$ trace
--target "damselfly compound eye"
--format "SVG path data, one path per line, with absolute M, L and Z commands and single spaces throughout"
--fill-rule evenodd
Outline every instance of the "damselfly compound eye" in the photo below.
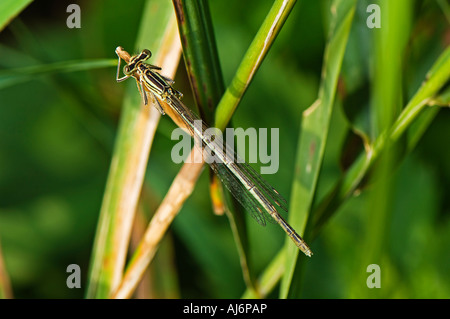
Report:
M 145 55 L 145 59 L 147 59 L 151 57 L 152 55 L 151 51 L 147 49 L 145 49 L 142 51 L 143 52 L 141 53 Z

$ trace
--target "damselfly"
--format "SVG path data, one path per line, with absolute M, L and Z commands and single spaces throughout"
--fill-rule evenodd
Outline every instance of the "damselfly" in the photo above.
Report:
M 309 256 L 313 255 L 309 246 L 283 218 L 272 203 L 287 211 L 287 204 L 284 198 L 271 186 L 250 166 L 241 159 L 228 144 L 224 142 L 220 134 L 211 134 L 208 125 L 180 101 L 182 94 L 173 88 L 174 81 L 158 73 L 162 68 L 143 62 L 150 58 L 152 53 L 148 50 L 144 50 L 139 54 L 131 57 L 122 47 L 116 47 L 116 53 L 119 58 L 116 80 L 120 82 L 132 77 L 135 79 L 144 104 L 148 105 L 148 93 L 152 99 L 157 109 L 164 115 L 164 109 L 161 102 L 167 104 L 177 115 L 182 121 L 206 157 L 206 161 L 231 193 L 259 224 L 265 225 L 265 213 L 269 214 L 282 228 L 302 252 Z M 127 63 L 123 69 L 124 76 L 119 78 L 121 57 Z

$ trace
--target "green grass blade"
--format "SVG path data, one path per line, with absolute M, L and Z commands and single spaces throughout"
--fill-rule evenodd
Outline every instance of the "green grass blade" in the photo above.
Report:
M 0 3 L 0 33 L 12 20 L 16 16 L 32 2 L 32 0 L 2 0 Z
M 154 129 L 150 124 L 143 124 L 145 111 L 141 107 L 140 97 L 136 89 L 136 84 L 129 81 L 124 102 L 118 133 L 100 215 L 91 263 L 91 268 L 87 298 L 107 298 L 120 282 L 124 266 L 131 226 L 137 204 L 139 194 L 143 181 L 143 173 L 145 169 Z M 160 59 L 162 50 L 158 50 L 161 46 L 165 36 L 172 36 L 168 29 L 174 26 L 175 21 L 171 4 L 163 0 L 147 1 L 143 14 L 136 46 L 140 48 L 150 48 L 157 53 L 155 59 Z
M 408 0 L 389 1 L 381 0 L 379 4 L 384 25 L 374 33 L 374 66 L 372 85 L 372 97 L 371 110 L 373 122 L 373 136 L 377 137 L 379 132 L 383 132 L 390 128 L 400 113 L 402 104 L 403 59 L 410 34 L 410 27 L 412 19 L 412 3 Z M 393 188 L 392 176 L 400 155 L 400 145 L 396 144 L 390 145 L 389 139 L 380 155 L 378 163 L 370 177 L 371 189 L 369 193 L 369 207 L 367 211 L 367 220 L 361 249 L 355 259 L 359 261 L 359 269 L 364 269 L 372 263 L 378 264 L 383 268 L 387 269 L 385 258 L 388 239 L 385 230 L 390 228 L 390 223 L 392 218 Z M 360 284 L 366 279 L 366 274 L 362 273 L 358 276 L 354 276 L 350 288 L 350 296 L 358 298 L 379 296 L 379 289 L 369 290 Z
M 208 2 L 204 0 L 185 1 L 173 0 L 179 28 L 180 36 L 182 40 L 183 54 L 192 90 L 201 118 L 208 124 L 212 123 L 215 108 L 219 101 L 225 90 L 222 73 L 220 66 L 211 18 L 210 16 Z
M 201 113 L 208 120 L 213 108 L 217 103 L 217 97 L 222 96 L 223 90 L 221 70 L 218 64 L 218 59 L 212 31 L 206 32 L 211 29 L 209 16 L 207 12 L 207 2 L 203 1 L 182 2 L 174 1 L 178 17 L 180 32 L 184 49 L 184 54 L 193 91 Z M 241 63 L 231 84 L 220 101 L 216 113 L 215 126 L 224 129 L 241 99 L 258 68 L 296 1 L 276 1 L 266 18 Z M 240 258 L 245 280 L 248 286 L 252 286 L 252 276 L 249 269 L 248 248 L 246 229 L 241 225 L 237 225 L 237 220 L 243 220 L 235 209 L 241 209 L 235 205 L 229 205 L 226 211 L 230 222 Z M 238 89 L 235 84 L 243 81 L 246 83 Z
M 117 65 L 117 59 L 94 59 L 96 60 L 70 61 L 66 61 L 49 64 L 40 65 L 4 70 L 0 71 L 0 90 L 10 86 L 25 82 L 34 79 L 38 76 L 60 73 L 65 73 L 96 69 L 109 67 Z
M 183 54 L 193 94 L 200 114 L 203 120 L 208 123 L 212 122 L 216 106 L 219 102 L 225 90 L 212 24 L 207 1 L 185 1 L 173 0 L 183 47 Z M 240 258 L 241 267 L 244 279 L 248 287 L 252 286 L 252 282 L 249 264 L 248 243 L 244 214 L 239 205 L 233 205 L 234 198 L 222 195 L 225 190 L 221 186 L 219 179 L 211 170 L 209 172 L 211 176 L 210 191 L 214 209 L 219 208 L 224 209 L 230 224 Z M 229 204 L 224 203 L 225 198 Z
M 277 0 L 274 3 L 241 62 L 231 82 L 217 107 L 215 115 L 215 126 L 222 130 L 226 127 L 243 96 L 272 44 L 290 13 L 296 1 L 292 0 L 285 1 Z M 234 234 L 241 260 L 241 264 L 244 265 L 244 277 L 249 290 L 254 291 L 253 277 L 249 269 L 248 253 L 246 253 L 247 247 L 246 235 L 242 227 L 236 225 Z M 229 222 L 234 223 L 236 218 L 232 218 Z M 260 295 L 260 293 L 255 294 Z
M 337 183 L 325 199 L 314 208 L 313 237 L 317 235 L 323 226 L 329 219 L 343 202 L 351 196 L 358 186 L 385 146 L 387 137 L 392 142 L 396 142 L 402 135 L 412 124 L 443 87 L 450 78 L 450 47 L 448 47 L 439 57 L 427 74 L 426 79 L 413 97 L 409 102 L 395 122 L 389 132 L 380 135 L 374 143 L 372 148 L 368 154 L 361 154 L 346 173 Z M 417 141 L 424 132 L 424 127 L 420 127 L 420 132 L 409 132 L 414 138 L 414 143 L 409 147 L 411 148 Z M 429 118 L 426 122 L 430 123 Z
M 220 102 L 217 108 L 215 116 L 215 126 L 222 130 L 225 128 L 236 108 L 240 102 L 246 90 L 279 32 L 296 2 L 295 0 L 276 0 L 270 10 L 259 30 L 246 53 L 237 71 Z
M 299 144 L 295 166 L 295 172 L 291 197 L 289 222 L 293 228 L 302 234 L 305 229 L 310 209 L 316 189 L 317 181 L 324 152 L 336 90 L 338 79 L 355 10 L 356 1 L 338 0 L 332 2 L 331 7 L 333 14 L 327 46 L 325 51 L 321 86 L 319 90 L 318 99 L 312 106 L 303 113 Z M 295 298 L 300 294 L 301 265 L 306 261 L 302 258 L 298 260 L 299 249 L 287 239 L 286 271 L 283 278 L 280 293 L 280 298 Z M 306 232 L 306 241 L 309 234 Z
M 222 191 L 224 195 L 230 195 L 228 196 L 224 196 L 225 204 L 224 202 L 225 209 L 225 213 L 229 221 L 238 253 L 242 272 L 245 284 L 249 290 L 254 291 L 256 290 L 254 280 L 255 282 L 254 275 L 251 268 L 251 263 L 249 247 L 249 241 L 245 216 L 245 211 L 239 203 L 229 193 L 225 194 L 226 191 L 222 185 Z
M 395 142 L 403 132 L 408 128 L 418 115 L 432 100 L 438 92 L 439 92 L 449 79 L 450 69 L 450 47 L 448 46 L 435 63 L 427 75 L 427 76 L 421 87 L 402 112 L 394 124 L 390 136 Z
M 264 298 L 272 291 L 279 281 L 285 269 L 284 265 L 285 265 L 286 250 L 284 246 L 279 252 L 272 260 L 263 273 L 256 284 L 257 289 L 253 289 L 247 288 L 247 289 L 242 296 L 242 299 L 249 299 Z

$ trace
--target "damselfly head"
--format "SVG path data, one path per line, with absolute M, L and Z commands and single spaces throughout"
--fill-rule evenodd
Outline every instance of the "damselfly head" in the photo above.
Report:
M 146 49 L 145 49 L 141 52 L 142 58 L 142 60 L 146 60 L 152 56 L 152 54 L 150 50 Z

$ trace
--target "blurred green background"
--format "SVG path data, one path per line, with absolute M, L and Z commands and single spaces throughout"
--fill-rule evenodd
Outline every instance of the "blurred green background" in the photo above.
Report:
M 75 298 L 84 296 L 92 246 L 121 108 L 124 86 L 115 82 L 116 67 L 109 67 L 69 73 L 52 73 L 20 78 L 14 83 L 0 82 L 0 242 L 15 298 Z M 389 178 L 391 197 L 382 230 L 369 218 L 374 196 L 369 186 L 342 206 L 311 245 L 314 255 L 306 266 L 302 291 L 303 298 L 450 298 L 450 161 L 450 113 L 447 107 L 441 109 L 412 153 L 408 154 Z M 329 19 L 330 1 L 309 1 L 298 1 L 233 118 L 234 127 L 279 128 L 280 165 L 277 174 L 264 176 L 289 202 L 301 114 L 317 97 Z M 116 59 L 114 49 L 119 45 L 132 52 L 144 4 L 143 0 L 77 1 L 81 8 L 81 29 L 68 29 L 66 7 L 74 1 L 34 1 L 0 33 L 0 71 L 30 66 L 75 60 Z M 216 298 L 239 298 L 245 289 L 236 248 L 227 218 L 213 216 L 208 189 L 208 175 L 204 171 L 193 194 L 175 220 L 151 267 L 146 292 L 139 296 L 151 297 Z M 348 43 L 316 196 L 318 201 L 340 176 L 342 163 L 355 152 L 350 148 L 348 105 L 355 107 L 369 103 L 367 84 L 376 51 L 372 47 L 372 31 L 366 27 L 368 1 L 359 1 Z M 405 102 L 409 100 L 438 56 L 450 43 L 450 19 L 448 2 L 431 0 L 411 1 L 411 24 L 405 52 L 401 52 L 403 77 L 402 88 Z M 209 2 L 224 80 L 228 84 L 255 34 L 271 6 L 272 1 L 215 1 Z M 150 156 L 142 198 L 143 205 L 151 212 L 163 197 L 180 166 L 171 162 L 170 153 L 175 142 L 169 138 L 174 125 L 168 117 L 162 117 Z M 249 220 L 252 266 L 257 274 L 263 270 L 283 245 L 286 236 L 275 224 L 263 227 Z M 382 258 L 370 262 L 381 266 L 381 289 L 368 289 L 365 280 L 367 275 L 364 254 L 374 233 L 384 238 Z M 187 106 L 194 104 L 185 69 L 182 61 L 177 72 L 175 87 L 184 93 Z M 83 280 L 82 289 L 68 289 L 66 267 L 70 264 L 80 264 Z M 278 297 L 276 289 L 269 297 Z

